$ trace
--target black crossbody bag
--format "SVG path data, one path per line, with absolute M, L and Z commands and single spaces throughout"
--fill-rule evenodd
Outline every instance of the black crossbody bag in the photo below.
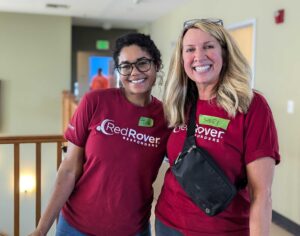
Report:
M 188 125 L 187 134 L 182 152 L 180 153 L 171 169 L 177 180 L 181 186 L 194 203 L 208 215 L 213 216 L 225 210 L 236 194 L 238 190 L 245 187 L 247 183 L 246 179 L 240 182 L 237 186 L 233 185 L 223 171 L 213 159 L 209 153 L 204 149 L 196 145 L 194 135 L 196 126 L 195 121 L 196 109 L 196 105 L 193 105 L 191 109 Z

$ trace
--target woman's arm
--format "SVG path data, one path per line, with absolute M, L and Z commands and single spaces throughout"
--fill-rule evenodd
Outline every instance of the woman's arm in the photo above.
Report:
M 41 218 L 35 231 L 29 235 L 34 236 L 42 236 L 46 235 L 59 213 L 61 209 L 69 197 L 73 190 L 76 182 L 82 173 L 83 161 L 84 153 L 84 149 L 79 147 L 75 145 L 68 141 L 68 146 L 66 156 L 59 167 L 54 187 L 54 190 L 52 194 L 49 202 L 44 213 Z
M 263 157 L 265 158 L 260 158 L 252 162 L 247 165 L 247 171 L 248 183 L 250 194 L 251 199 L 250 216 L 250 236 L 268 236 L 271 222 L 272 214 L 272 207 L 271 190 L 274 172 L 275 162 L 273 158 L 267 157 Z

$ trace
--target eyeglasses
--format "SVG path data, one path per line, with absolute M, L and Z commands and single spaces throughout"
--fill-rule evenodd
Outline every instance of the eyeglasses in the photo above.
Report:
M 140 72 L 146 72 L 150 70 L 151 66 L 152 59 L 144 58 L 140 58 L 142 59 L 138 59 L 136 62 L 132 63 L 123 63 L 117 66 L 116 68 L 121 75 L 127 76 L 131 74 L 133 69 L 133 65 L 134 65 L 136 69 Z
M 183 28 L 186 29 L 192 26 L 197 23 L 209 23 L 216 24 L 222 26 L 223 26 L 223 21 L 220 19 L 210 18 L 206 18 L 208 19 L 193 19 L 185 21 L 183 25 Z

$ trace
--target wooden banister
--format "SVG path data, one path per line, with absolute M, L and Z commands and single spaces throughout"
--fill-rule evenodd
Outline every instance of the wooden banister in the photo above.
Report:
M 78 105 L 78 101 L 74 95 L 69 91 L 63 91 L 62 96 L 62 106 L 63 112 L 62 110 L 63 118 L 62 116 L 63 122 L 63 132 L 65 131 L 70 120 L 72 116 Z
M 20 220 L 19 216 L 20 208 L 20 190 L 19 186 L 20 174 L 20 147 L 19 143 L 15 143 L 14 146 L 14 235 L 19 236 L 19 230 Z
M 35 215 L 36 213 L 35 221 L 36 225 L 37 225 L 41 215 L 41 169 L 42 147 L 42 143 L 56 143 L 56 168 L 58 168 L 62 160 L 62 152 L 61 148 L 63 143 L 66 141 L 62 135 L 50 135 L 42 136 L 37 135 L 33 136 L 18 136 L 0 137 L 0 144 L 6 144 L 13 145 L 14 167 L 14 236 L 20 236 L 20 189 L 19 185 L 20 177 L 20 145 L 30 143 L 35 144 L 36 158 L 35 157 L 36 171 L 36 201 L 35 208 L 36 206 Z
M 62 160 L 62 151 L 61 147 L 66 141 L 62 135 L 31 135 L 25 136 L 16 136 L 0 137 L 0 145 L 7 145 L 5 144 L 13 145 L 14 167 L 14 232 L 14 236 L 20 236 L 20 189 L 19 185 L 20 177 L 20 144 L 35 144 L 35 159 L 36 185 L 35 222 L 37 226 L 39 220 L 41 216 L 41 178 L 42 172 L 41 168 L 42 152 L 42 143 L 56 143 L 56 169 L 58 169 L 60 164 Z M 62 96 L 63 132 L 65 131 L 70 120 L 73 114 L 77 107 L 78 102 L 75 96 L 69 91 L 63 91 Z
M 37 227 L 41 214 L 41 143 L 36 143 L 36 207 L 35 205 L 36 211 L 36 217 L 35 222 Z
M 6 144 L 23 143 L 50 143 L 59 142 L 63 142 L 65 141 L 62 135 L 32 135 L 30 136 L 14 136 L 0 137 L 0 144 Z

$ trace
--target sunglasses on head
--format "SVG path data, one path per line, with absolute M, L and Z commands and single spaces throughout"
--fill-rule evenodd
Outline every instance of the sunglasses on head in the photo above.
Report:
M 223 21 L 220 19 L 210 18 L 206 18 L 208 19 L 193 19 L 185 21 L 183 25 L 183 28 L 186 29 L 192 26 L 197 23 L 209 23 L 216 24 L 222 26 L 223 26 Z

